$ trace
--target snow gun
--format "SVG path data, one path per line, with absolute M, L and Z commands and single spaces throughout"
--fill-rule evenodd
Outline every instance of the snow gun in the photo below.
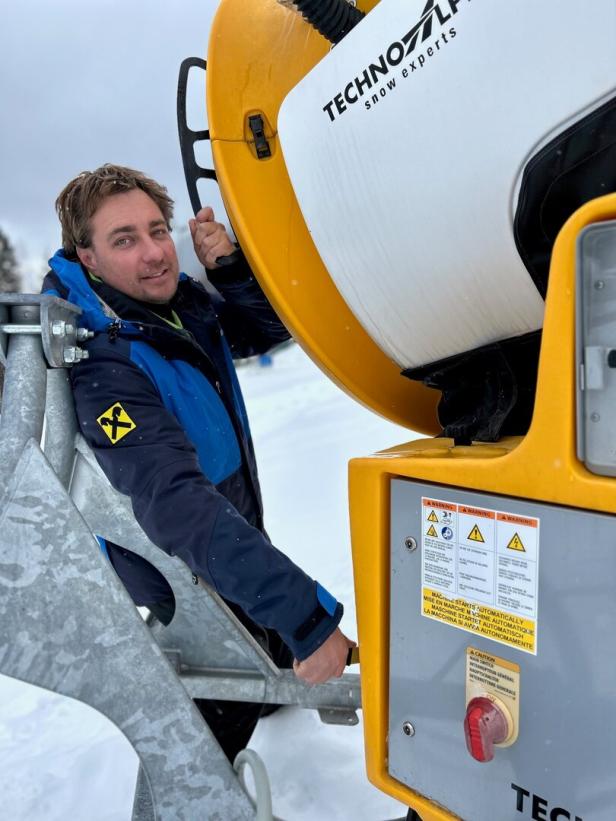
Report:
M 357 8 L 339 0 L 222 0 L 213 24 L 207 53 L 206 98 L 213 163 L 231 223 L 255 274 L 299 344 L 339 387 L 375 412 L 424 436 L 349 463 L 349 493 L 367 770 L 371 782 L 409 807 L 408 818 L 422 821 L 530 819 L 541 821 L 612 821 L 616 814 L 613 772 L 616 765 L 616 656 L 609 648 L 616 630 L 616 91 L 616 6 L 612 0 L 583 4 L 570 0 L 382 0 L 358 0 Z

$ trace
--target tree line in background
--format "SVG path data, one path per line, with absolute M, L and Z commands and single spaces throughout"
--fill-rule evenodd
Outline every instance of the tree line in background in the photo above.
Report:
M 0 292 L 19 292 L 21 289 L 21 279 L 15 254 L 12 245 L 4 232 L 0 227 Z

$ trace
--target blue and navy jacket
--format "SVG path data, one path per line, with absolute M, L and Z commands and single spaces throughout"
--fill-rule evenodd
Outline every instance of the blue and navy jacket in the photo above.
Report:
M 71 382 L 80 429 L 114 488 L 131 498 L 135 517 L 151 541 L 169 554 L 179 556 L 195 574 L 211 584 L 226 600 L 239 606 L 255 623 L 276 630 L 300 661 L 308 657 L 333 631 L 342 617 L 342 605 L 270 543 L 264 531 L 259 481 L 246 412 L 232 359 L 263 353 L 289 336 L 244 261 L 212 273 L 210 278 L 221 294 L 212 297 L 200 284 L 183 274 L 170 306 L 181 320 L 182 328 L 173 326 L 151 310 L 101 282 L 93 282 L 79 263 L 70 261 L 59 251 L 52 259 L 42 292 L 65 298 L 83 309 L 79 323 L 96 334 L 85 344 L 90 356 L 71 368 Z M 153 566 L 128 551 L 107 543 L 110 559 L 136 604 L 150 605 L 168 597 L 171 589 Z

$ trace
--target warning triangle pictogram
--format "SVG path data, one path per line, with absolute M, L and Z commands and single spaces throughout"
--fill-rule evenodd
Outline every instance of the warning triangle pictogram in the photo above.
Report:
M 438 522 L 438 518 L 434 510 L 433 509 L 428 517 L 428 521 L 433 522 Z
M 518 534 L 516 532 L 508 544 L 506 548 L 522 552 L 526 552 L 525 548 Z
M 478 542 L 485 543 L 485 540 L 482 535 L 477 524 L 475 524 L 473 528 L 469 534 L 467 538 L 470 540 Z
M 437 537 L 438 535 L 433 525 L 431 525 L 426 535 L 430 537 Z

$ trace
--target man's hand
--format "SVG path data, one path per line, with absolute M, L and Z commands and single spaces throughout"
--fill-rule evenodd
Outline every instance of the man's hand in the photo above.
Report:
M 340 677 L 345 667 L 349 649 L 357 644 L 349 639 L 337 628 L 320 647 L 311 655 L 303 661 L 294 660 L 293 669 L 298 678 L 311 685 L 323 683 L 333 677 Z
M 237 249 L 230 239 L 224 226 L 220 223 L 215 222 L 213 209 L 209 206 L 201 209 L 194 219 L 189 219 L 189 225 L 195 252 L 200 262 L 208 269 L 215 269 L 219 267 L 215 262 L 218 257 L 230 255 Z

